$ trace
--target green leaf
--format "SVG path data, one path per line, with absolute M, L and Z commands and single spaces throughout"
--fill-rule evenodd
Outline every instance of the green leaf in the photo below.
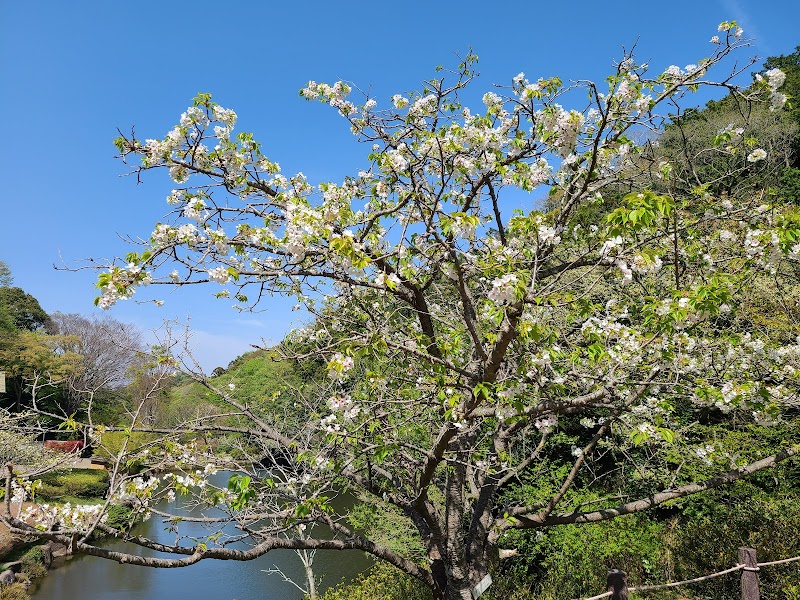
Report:
M 242 510 L 255 495 L 256 493 L 254 489 L 250 487 L 251 480 L 250 476 L 234 473 L 229 478 L 227 486 L 229 490 L 235 496 L 230 505 L 234 510 Z
M 670 444 L 673 443 L 675 436 L 674 432 L 669 429 L 660 427 L 656 430 L 664 440 L 664 441 Z

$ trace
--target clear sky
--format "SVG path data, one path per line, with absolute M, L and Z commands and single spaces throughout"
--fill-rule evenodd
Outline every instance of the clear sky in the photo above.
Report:
M 371 2 L 218 0 L 118 2 L 114 1 L 0 0 L 0 105 L 4 134 L 0 149 L 0 259 L 11 265 L 16 285 L 37 297 L 46 311 L 92 313 L 95 273 L 55 271 L 53 265 L 77 266 L 83 259 L 117 257 L 133 249 L 121 237 L 146 237 L 169 210 L 164 200 L 173 186 L 167 178 L 153 173 L 138 184 L 114 156 L 117 128 L 129 132 L 134 125 L 139 138 L 164 137 L 197 92 L 208 92 L 239 115 L 237 130 L 254 132 L 269 157 L 280 163 L 285 174 L 303 171 L 313 183 L 355 174 L 364 166 L 368 149 L 352 141 L 346 123 L 331 108 L 302 101 L 297 92 L 310 79 L 329 82 L 349 80 L 387 103 L 393 93 L 416 89 L 438 64 L 455 65 L 470 46 L 479 56 L 480 94 L 524 71 L 529 79 L 558 75 L 563 79 L 603 79 L 623 49 L 637 43 L 637 56 L 657 69 L 694 63 L 710 52 L 709 40 L 722 20 L 735 19 L 754 40 L 750 54 L 762 57 L 791 53 L 800 43 L 800 4 L 794 0 L 551 1 Z M 255 343 L 278 341 L 290 327 L 302 324 L 302 315 L 291 312 L 291 301 L 277 299 L 255 314 L 238 314 L 229 301 L 211 298 L 218 288 L 202 287 L 159 293 L 166 306 L 121 302 L 110 313 L 150 331 L 167 318 L 190 319 L 197 356 L 206 369 L 224 365 Z M 136 295 L 146 300 L 146 289 Z

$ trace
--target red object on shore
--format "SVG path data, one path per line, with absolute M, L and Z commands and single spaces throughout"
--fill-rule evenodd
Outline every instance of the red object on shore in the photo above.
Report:
M 63 441 L 49 440 L 44 442 L 44 447 L 50 449 L 57 450 L 66 453 L 75 453 L 84 449 L 84 442 L 79 440 L 75 441 Z

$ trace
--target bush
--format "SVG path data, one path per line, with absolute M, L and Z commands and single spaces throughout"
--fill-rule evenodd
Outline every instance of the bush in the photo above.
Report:
M 107 513 L 108 517 L 105 523 L 107 526 L 119 530 L 126 530 L 130 528 L 135 521 L 135 515 L 129 507 L 118 504 L 113 504 L 108 507 Z
M 671 519 L 664 519 L 664 513 L 621 517 L 607 522 L 590 525 L 554 527 L 541 533 L 514 532 L 512 545 L 520 549 L 520 556 L 502 563 L 498 573 L 493 573 L 494 583 L 485 596 L 486 600 L 567 600 L 604 591 L 607 569 L 618 568 L 628 572 L 630 585 L 647 585 L 687 579 L 724 570 L 738 563 L 738 547 L 745 546 L 757 549 L 759 562 L 765 562 L 800 555 L 800 498 L 795 490 L 785 488 L 769 493 L 764 490 L 768 482 L 756 477 L 728 488 L 675 503 Z M 741 596 L 738 572 L 692 585 L 678 592 L 668 591 L 646 594 L 648 600 L 664 598 L 712 598 L 716 600 L 738 600 Z M 759 575 L 763 598 L 770 600 L 800 600 L 800 570 L 795 563 L 764 568 Z M 792 466 L 775 475 L 785 481 L 793 478 Z
M 134 454 L 156 439 L 156 435 L 139 432 L 109 431 L 102 434 L 101 443 L 95 446 L 94 456 L 104 459 L 115 460 L 127 440 L 126 454 Z M 129 470 L 143 462 L 138 459 L 122 466 Z
M 79 498 L 100 498 L 104 497 L 109 487 L 107 471 L 99 469 L 74 469 L 63 471 L 54 471 L 43 475 L 40 479 L 41 483 L 37 490 L 36 494 L 39 499 L 53 501 L 61 500 L 69 496 Z
M 664 555 L 663 537 L 666 526 L 643 515 L 629 515 L 601 523 L 557 526 L 540 533 L 522 531 L 511 534 L 513 540 L 510 545 L 519 549 L 520 557 L 503 562 L 492 586 L 487 593 L 487 598 L 499 600 L 536 592 L 538 598 L 569 599 L 599 593 L 605 589 L 607 570 L 615 568 L 627 571 L 631 585 L 662 583 L 671 576 Z
M 368 570 L 351 583 L 343 583 L 329 589 L 321 596 L 321 600 L 430 600 L 431 594 L 427 587 L 419 581 L 384 562 L 378 562 Z
M 783 173 L 780 179 L 780 185 L 779 192 L 781 196 L 789 202 L 795 204 L 800 204 L 800 169 L 792 168 L 788 168 Z
M 668 542 L 675 564 L 675 577 L 682 579 L 719 571 L 737 564 L 739 546 L 755 547 L 759 563 L 800 555 L 800 499 L 794 493 L 772 498 L 760 492 L 749 482 L 740 484 L 727 492 L 719 492 L 709 497 L 696 500 L 688 509 L 704 505 L 708 513 L 692 519 L 676 528 Z M 800 570 L 792 563 L 785 565 L 764 568 L 759 574 L 763 597 L 773 600 L 800 600 Z M 712 597 L 716 600 L 738 600 L 740 596 L 738 574 L 692 585 L 692 592 L 699 596 Z
M 21 572 L 31 579 L 40 578 L 45 576 L 47 572 L 47 569 L 44 563 L 45 558 L 43 550 L 38 546 L 34 546 L 27 551 L 21 558 L 22 567 Z

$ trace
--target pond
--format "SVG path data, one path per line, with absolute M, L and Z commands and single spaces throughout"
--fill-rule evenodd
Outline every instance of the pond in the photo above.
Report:
M 305 585 L 304 570 L 299 558 L 293 551 L 277 550 L 250 562 L 209 560 L 184 568 L 160 569 L 121 564 L 94 556 L 80 556 L 58 559 L 45 578 L 35 581 L 29 593 L 36 600 L 193 600 L 199 598 L 212 598 L 216 600 L 264 600 L 302 598 L 302 593 L 279 575 L 263 572 L 277 567 L 296 582 Z M 343 579 L 350 580 L 370 566 L 371 560 L 360 551 L 317 551 L 314 561 L 314 570 L 318 577 L 322 576 L 320 591 L 337 584 Z M 134 528 L 135 533 L 163 543 L 174 543 L 174 533 L 169 533 L 161 519 L 154 517 Z M 146 550 L 116 540 L 108 542 L 107 547 L 149 556 L 167 556 L 161 553 Z M 207 532 L 199 523 L 182 523 L 188 534 L 206 538 Z M 175 505 L 165 501 L 157 506 L 158 510 L 187 514 L 191 512 L 177 510 Z

